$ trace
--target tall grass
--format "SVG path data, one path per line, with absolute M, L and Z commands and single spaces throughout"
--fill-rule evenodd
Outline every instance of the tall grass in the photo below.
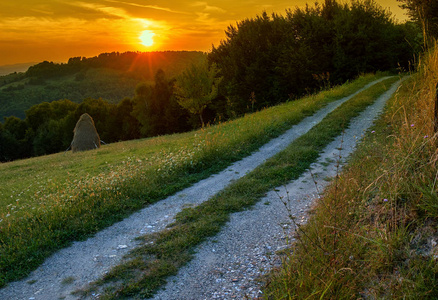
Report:
M 350 94 L 380 76 L 366 75 L 353 82 L 322 93 L 261 111 L 236 120 L 188 133 L 114 144 L 105 146 L 98 150 L 75 154 L 64 153 L 8 163 L 0 164 L 1 181 L 0 192 L 0 286 L 25 276 L 53 252 L 68 245 L 73 241 L 83 239 L 150 203 L 160 200 L 218 171 L 255 150 L 270 139 L 280 134 L 290 127 L 330 102 Z
M 318 202 L 308 223 L 296 231 L 296 240 L 289 254 L 285 256 L 283 266 L 271 274 L 265 289 L 266 299 L 438 299 L 437 229 L 438 225 L 437 166 L 438 156 L 436 135 L 433 131 L 433 115 L 438 75 L 438 49 L 436 48 L 422 58 L 418 73 L 404 83 L 397 96 L 391 99 L 384 115 L 367 135 L 345 169 Z

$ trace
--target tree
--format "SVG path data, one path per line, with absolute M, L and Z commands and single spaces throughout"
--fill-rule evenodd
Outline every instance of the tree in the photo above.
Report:
M 26 122 L 16 117 L 13 116 L 5 118 L 4 126 L 2 126 L 1 135 L 0 157 L 0 161 L 7 161 L 26 157 L 30 157 L 32 149 L 29 142 L 27 136 L 27 130 L 28 128 Z
M 64 135 L 64 129 L 62 125 L 63 121 L 51 119 L 38 128 L 38 130 L 33 141 L 33 147 L 34 155 L 44 155 L 59 152 L 66 149 L 70 143 L 71 139 L 67 144 L 63 139 Z
M 412 20 L 418 23 L 423 29 L 423 33 L 425 37 L 425 42 L 427 34 L 429 34 L 434 37 L 438 39 L 438 1 L 434 0 L 396 0 L 401 3 L 400 7 L 408 10 L 408 14 Z
M 146 83 L 141 83 L 136 87 L 135 96 L 132 100 L 132 116 L 136 118 L 141 125 L 140 128 L 142 136 L 153 136 L 166 134 L 184 131 L 190 129 L 187 124 L 187 114 L 185 110 L 178 104 L 174 94 L 174 79 L 168 80 L 163 70 L 159 69 L 155 75 L 155 84 L 151 85 Z
M 132 115 L 136 118 L 141 125 L 140 130 L 142 136 L 150 136 L 152 125 L 150 118 L 150 111 L 152 104 L 152 87 L 145 83 L 141 83 L 136 86 L 135 95 L 132 101 L 133 101 Z
M 154 78 L 155 80 L 155 84 L 152 90 L 152 105 L 150 108 L 151 113 L 150 118 L 153 126 L 152 131 L 152 135 L 162 135 L 170 132 L 172 129 L 167 127 L 166 112 L 169 108 L 170 103 L 173 92 L 168 80 L 167 79 L 165 73 L 161 68 L 156 73 Z
M 257 98 L 257 109 L 278 103 L 287 98 L 287 85 L 288 79 L 282 77 L 283 73 L 278 67 L 277 62 L 282 50 L 287 47 L 286 42 L 293 34 L 288 26 L 285 18 L 275 14 L 270 17 L 266 12 L 259 16 L 238 22 L 236 26 L 229 26 L 226 31 L 227 40 L 222 41 L 218 47 L 214 47 L 208 58 L 210 63 L 216 63 L 224 80 L 218 89 L 222 95 L 223 111 L 218 114 L 230 115 L 241 114 L 251 110 L 248 100 L 253 92 Z
M 138 120 L 132 114 L 134 102 L 129 98 L 124 98 L 117 106 L 112 108 L 110 122 L 111 126 L 110 129 L 114 136 L 116 141 L 125 140 L 137 139 L 141 137 L 140 132 L 140 124 Z
M 181 74 L 177 79 L 175 83 L 175 94 L 178 102 L 182 107 L 190 112 L 190 113 L 198 115 L 201 123 L 201 126 L 204 127 L 204 120 L 202 114 L 207 105 L 217 96 L 218 86 L 222 78 L 217 78 L 218 70 L 215 64 L 209 66 L 207 60 L 198 64 L 194 64 Z
M 110 120 L 110 112 L 112 107 L 117 106 L 108 102 L 100 98 L 99 99 L 87 98 L 78 106 L 74 114 L 75 118 L 75 122 L 77 122 L 82 114 L 87 113 L 93 118 L 97 132 L 98 132 L 100 137 L 104 142 L 108 142 L 112 141 L 112 132 L 108 131 Z M 73 126 L 72 130 L 75 128 Z

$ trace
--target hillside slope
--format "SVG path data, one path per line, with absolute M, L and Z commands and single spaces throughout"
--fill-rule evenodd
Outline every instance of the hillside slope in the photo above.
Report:
M 268 141 L 327 104 L 352 93 L 377 77 L 365 76 L 353 82 L 326 92 L 258 112 L 233 121 L 188 133 L 114 144 L 103 147 L 99 150 L 77 154 L 65 153 L 1 164 L 2 182 L 0 189 L 1 212 L 0 237 L 2 244 L 0 259 L 1 278 L 3 283 L 19 278 L 37 266 L 49 255 L 58 249 L 69 245 L 72 241 L 82 239 L 123 218 L 134 211 L 168 196 L 208 176 L 221 170 L 233 162 L 244 157 Z
M 253 154 L 230 166 L 223 171 L 197 183 L 168 198 L 146 208 L 126 219 L 100 232 L 94 237 L 74 245 L 57 253 L 49 259 L 28 278 L 24 282 L 14 283 L 0 292 L 0 296 L 15 299 L 31 297 L 34 291 L 40 290 L 36 299 L 55 298 L 64 298 L 69 299 L 69 293 L 88 285 L 89 281 L 98 279 L 122 261 L 122 256 L 135 248 L 139 244 L 135 239 L 145 234 L 163 231 L 185 207 L 195 207 L 208 200 L 231 184 L 236 182 L 252 171 L 266 160 L 285 149 L 292 142 L 310 130 L 324 119 L 328 114 L 365 90 L 369 89 L 371 85 L 376 85 L 376 80 L 362 89 L 349 96 L 333 102 L 329 104 L 315 114 L 305 119 L 282 135 L 266 144 Z M 187 285 L 189 291 L 185 296 L 172 294 L 164 297 L 163 299 L 191 299 L 202 299 L 200 295 L 193 294 L 193 290 Z M 69 285 L 63 284 L 66 278 L 74 279 Z M 29 281 L 36 281 L 29 290 L 27 282 Z M 362 126 L 355 126 L 356 130 L 362 131 Z M 383 81 L 388 78 L 383 77 L 377 81 Z M 361 117 L 369 122 L 372 119 Z M 269 232 L 265 232 L 268 238 L 270 236 Z

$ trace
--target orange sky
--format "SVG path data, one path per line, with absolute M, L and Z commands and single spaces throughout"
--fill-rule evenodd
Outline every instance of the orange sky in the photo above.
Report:
M 263 12 L 284 14 L 285 9 L 303 5 L 307 3 L 314 4 L 313 0 L 208 0 L 202 1 L 190 0 L 28 0 L 0 1 L 0 65 L 30 62 L 40 62 L 44 60 L 59 62 L 66 62 L 68 58 L 76 56 L 94 56 L 104 52 L 120 51 L 189 50 L 210 51 L 212 44 L 218 45 L 220 40 L 224 38 L 224 32 L 227 26 L 245 18 L 252 17 Z M 388 9 L 400 20 L 406 18 L 403 11 L 399 8 L 397 0 L 375 0 L 379 4 Z M 154 33 L 154 45 L 149 47 L 143 46 L 139 38 L 144 30 Z

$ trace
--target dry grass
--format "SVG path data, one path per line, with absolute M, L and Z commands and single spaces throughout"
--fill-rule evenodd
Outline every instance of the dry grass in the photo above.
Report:
M 369 132 L 352 158 L 349 165 L 327 190 L 324 197 L 319 201 L 308 224 L 297 231 L 297 242 L 292 246 L 293 251 L 286 256 L 283 267 L 272 274 L 265 292 L 268 299 L 436 299 L 438 295 L 438 265 L 436 261 L 438 250 L 438 200 L 437 137 L 433 131 L 433 115 L 438 77 L 438 49 L 436 48 L 422 58 L 418 73 L 404 83 L 398 93 L 389 103 L 385 114 Z

